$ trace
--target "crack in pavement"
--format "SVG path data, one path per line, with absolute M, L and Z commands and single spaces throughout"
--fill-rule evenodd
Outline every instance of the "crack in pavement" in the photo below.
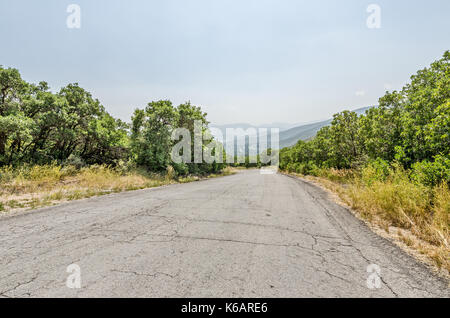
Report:
M 130 271 L 120 270 L 113 269 L 112 272 L 116 272 L 126 274 L 130 274 L 134 275 L 139 276 L 153 277 L 154 278 L 160 275 L 166 276 L 172 278 L 176 278 L 179 274 L 174 275 L 163 272 L 147 273 L 142 273 L 134 271 Z

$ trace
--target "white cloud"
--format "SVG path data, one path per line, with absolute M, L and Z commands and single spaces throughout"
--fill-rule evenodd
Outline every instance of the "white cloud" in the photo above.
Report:
M 366 92 L 363 90 L 359 90 L 361 91 L 356 91 L 355 94 L 357 96 L 365 96 Z

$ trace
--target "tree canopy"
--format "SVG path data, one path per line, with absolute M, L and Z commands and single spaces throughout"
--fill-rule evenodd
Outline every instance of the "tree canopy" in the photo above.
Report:
M 31 84 L 23 80 L 17 69 L 0 67 L 0 165 L 47 164 L 54 162 L 82 165 L 99 164 L 115 165 L 120 161 L 126 161 L 155 172 L 164 171 L 172 164 L 179 174 L 216 172 L 224 166 L 219 163 L 208 164 L 203 162 L 190 165 L 173 163 L 170 156 L 174 141 L 170 139 L 173 128 L 184 127 L 194 134 L 194 120 L 201 121 L 206 131 L 208 124 L 205 113 L 198 107 L 188 102 L 175 107 L 170 100 L 151 101 L 145 109 L 136 109 L 129 124 L 113 117 L 105 110 L 104 106 L 87 91 L 75 83 L 62 87 L 58 93 L 51 92 L 47 83 Z
M 379 106 L 369 109 L 364 115 L 358 116 L 355 112 L 345 111 L 334 115 L 331 125 L 323 128 L 319 131 L 316 137 L 308 141 L 299 141 L 295 146 L 282 149 L 280 154 L 281 168 L 302 173 L 310 173 L 317 167 L 346 168 L 356 168 L 373 161 L 383 161 L 388 164 L 396 162 L 415 171 L 417 175 L 427 175 L 425 183 L 436 183 L 444 180 L 450 183 L 450 52 L 446 51 L 441 59 L 436 61 L 429 67 L 419 71 L 411 77 L 411 81 L 400 91 L 387 92 L 379 101 Z

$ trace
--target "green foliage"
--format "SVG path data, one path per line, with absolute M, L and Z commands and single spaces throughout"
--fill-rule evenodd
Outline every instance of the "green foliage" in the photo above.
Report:
M 187 175 L 189 173 L 189 169 L 187 164 L 185 163 L 172 163 L 172 166 L 175 171 L 177 175 Z
M 334 115 L 331 125 L 320 130 L 315 138 L 307 142 L 299 141 L 294 147 L 282 149 L 280 153 L 280 169 L 305 174 L 317 174 L 317 170 L 310 168 L 313 164 L 320 168 L 336 168 L 340 169 L 357 168 L 361 173 L 366 183 L 384 180 L 390 173 L 390 169 L 400 169 L 393 167 L 400 165 L 405 169 L 411 169 L 410 178 L 418 183 L 426 185 L 436 185 L 443 181 L 449 183 L 450 137 L 450 52 L 446 51 L 442 58 L 411 77 L 411 82 L 400 91 L 388 92 L 379 100 L 379 107 L 369 109 L 365 114 L 358 117 L 356 113 L 347 111 Z
M 411 179 L 418 183 L 430 186 L 439 184 L 443 182 L 450 184 L 450 158 L 439 155 L 434 158 L 434 161 L 430 161 L 426 160 L 419 162 L 414 163 L 412 167 L 411 175 Z
M 331 148 L 331 153 L 333 160 L 333 165 L 339 168 L 347 168 L 351 167 L 360 159 L 361 153 L 361 141 L 358 137 L 358 132 L 360 123 L 358 119 L 358 115 L 354 112 L 346 111 L 340 112 L 342 113 L 335 114 L 330 128 L 330 136 L 332 141 Z
M 194 123 L 197 120 L 203 123 L 202 137 L 207 131 L 207 126 L 206 113 L 203 113 L 200 107 L 195 106 L 188 102 L 175 107 L 167 100 L 162 100 L 149 103 L 145 110 L 136 109 L 132 118 L 131 135 L 131 146 L 133 157 L 137 164 L 145 167 L 150 171 L 158 172 L 167 171 L 168 167 L 178 175 L 215 173 L 222 170 L 225 165 L 220 163 L 215 163 L 209 164 L 205 162 L 199 163 L 194 163 L 194 140 L 195 136 Z M 171 152 L 172 148 L 177 141 L 171 140 L 171 135 L 174 128 L 184 128 L 188 129 L 191 135 L 191 163 L 174 163 L 171 159 Z M 207 140 L 202 143 L 204 149 L 207 142 Z
M 72 154 L 64 161 L 64 166 L 72 166 L 76 168 L 76 169 L 80 169 L 84 167 L 86 164 L 79 156 Z
M 15 69 L 5 69 L 0 66 L 0 165 L 16 165 L 27 163 L 49 164 L 54 161 L 62 163 L 72 155 L 77 157 L 87 164 L 112 164 L 117 160 L 128 157 L 127 142 L 127 125 L 121 121 L 109 115 L 99 101 L 92 98 L 91 94 L 76 84 L 70 84 L 63 88 L 57 93 L 50 92 L 47 83 L 41 82 L 37 85 L 27 83 L 21 79 L 19 72 Z
M 188 129 L 194 139 L 194 120 L 200 120 L 204 125 L 204 133 L 207 128 L 206 114 L 202 112 L 201 108 L 187 103 L 174 107 L 168 99 L 149 103 L 144 110 L 137 109 L 132 118 L 131 126 L 107 113 L 99 101 L 77 84 L 69 84 L 57 93 L 51 93 L 46 82 L 41 82 L 37 85 L 28 83 L 22 79 L 18 70 L 10 68 L 6 69 L 0 66 L 0 166 L 20 166 L 28 164 L 46 165 L 55 163 L 76 169 L 80 169 L 89 165 L 103 165 L 114 166 L 121 171 L 135 165 L 145 167 L 148 171 L 165 172 L 170 165 L 172 173 L 179 175 L 212 173 L 221 170 L 225 165 L 217 163 L 174 164 L 170 157 L 173 142 L 170 137 L 174 127 L 183 127 Z
M 386 161 L 378 157 L 377 159 L 369 162 L 361 171 L 361 178 L 364 184 L 369 185 L 376 181 L 384 182 L 392 172 L 390 164 Z
M 177 120 L 177 113 L 171 102 L 167 100 L 156 101 L 149 103 L 145 110 L 136 110 L 132 119 L 132 131 L 131 142 L 133 154 L 138 165 L 145 166 L 154 171 L 164 171 L 170 165 L 170 153 L 172 145 L 171 137 L 171 131 L 175 125 Z

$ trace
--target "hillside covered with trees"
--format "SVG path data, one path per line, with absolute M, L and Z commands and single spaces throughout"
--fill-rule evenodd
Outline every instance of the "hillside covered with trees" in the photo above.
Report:
M 290 171 L 306 174 L 314 173 L 317 168 L 334 168 L 339 169 L 360 168 L 371 163 L 386 173 L 387 168 L 394 163 L 411 170 L 411 177 L 427 185 L 436 185 L 443 181 L 450 183 L 450 53 L 448 50 L 441 59 L 411 77 L 411 82 L 400 91 L 389 92 L 379 100 L 379 107 L 370 108 L 364 115 L 358 116 L 355 112 L 345 111 L 334 115 L 331 125 L 322 128 L 311 141 L 299 141 L 295 146 L 283 149 L 280 154 L 281 168 Z
M 411 81 L 400 91 L 387 92 L 379 101 L 379 107 L 371 108 L 361 115 L 348 111 L 335 114 L 331 124 L 319 130 L 316 136 L 308 141 L 299 141 L 292 147 L 280 150 L 280 169 L 294 174 L 307 175 L 338 194 L 343 201 L 358 211 L 363 218 L 379 225 L 388 232 L 394 232 L 401 241 L 433 259 L 436 264 L 450 270 L 449 254 L 450 226 L 450 52 L 446 51 L 441 59 L 436 61 L 429 67 L 421 70 L 411 77 Z

